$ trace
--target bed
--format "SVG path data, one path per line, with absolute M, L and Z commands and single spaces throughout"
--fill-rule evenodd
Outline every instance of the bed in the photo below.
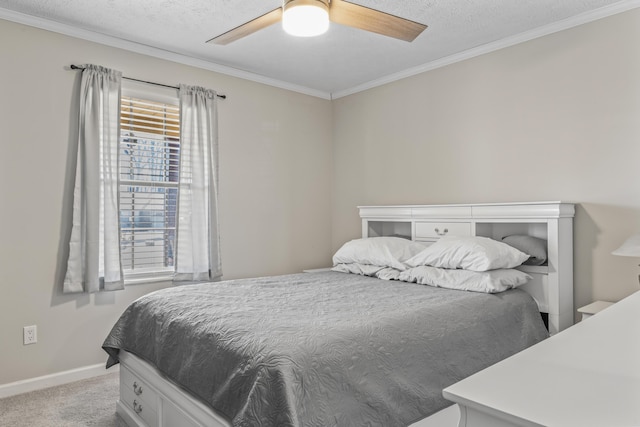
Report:
M 563 286 L 568 286 L 564 269 L 569 251 L 561 247 L 567 237 L 573 205 L 554 203 L 399 207 L 361 207 L 363 238 L 345 245 L 334 256 L 335 270 L 175 287 L 147 295 L 132 303 L 115 325 L 102 347 L 109 353 L 108 365 L 121 364 L 121 395 L 116 410 L 130 426 L 359 426 L 456 425 L 455 406 L 442 397 L 442 389 L 548 337 L 540 312 L 544 307 L 550 330 L 567 326 L 559 321 L 565 319 L 567 313 L 554 311 L 567 301 L 558 297 L 569 292 L 549 291 L 549 280 L 560 270 Z M 530 277 L 529 288 L 500 290 L 501 292 L 474 292 L 423 285 L 410 271 L 431 272 L 431 267 L 417 266 L 409 269 L 405 264 L 344 272 L 346 263 L 337 255 L 357 255 L 363 251 L 344 250 L 377 241 L 375 238 L 399 241 L 404 254 L 415 260 L 424 251 L 455 239 L 449 235 L 472 236 L 497 242 L 497 234 L 540 235 L 544 231 L 548 247 L 546 263 L 533 269 L 520 267 Z M 492 207 L 492 217 L 476 216 L 484 211 L 472 208 Z M 470 213 L 453 215 L 460 206 Z M 412 246 L 414 253 L 406 254 L 406 247 Z

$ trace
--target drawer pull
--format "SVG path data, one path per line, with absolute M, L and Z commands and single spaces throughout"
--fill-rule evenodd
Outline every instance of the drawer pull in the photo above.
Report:
M 446 228 L 442 231 L 444 232 L 440 232 L 439 228 L 435 228 L 434 230 L 437 235 L 442 236 L 446 235 L 448 233 L 448 229 Z
M 143 391 L 142 386 L 138 386 L 136 381 L 135 383 L 134 381 L 133 386 L 133 390 L 136 395 L 141 395 Z
M 140 414 L 142 412 L 143 408 L 141 404 L 138 404 L 137 400 L 134 400 L 133 403 L 133 407 L 134 411 L 136 414 Z

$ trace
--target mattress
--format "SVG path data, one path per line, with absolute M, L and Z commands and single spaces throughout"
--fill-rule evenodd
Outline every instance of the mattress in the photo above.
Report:
M 133 302 L 121 316 L 102 345 L 109 356 L 107 366 L 117 363 L 119 350 L 131 352 L 154 366 L 164 375 L 237 426 L 361 426 L 366 425 L 407 426 L 451 404 L 442 397 L 442 389 L 486 367 L 542 340 L 548 336 L 533 299 L 526 293 L 516 289 L 496 294 L 487 294 L 445 289 L 336 272 L 318 272 L 173 287 L 146 295 Z

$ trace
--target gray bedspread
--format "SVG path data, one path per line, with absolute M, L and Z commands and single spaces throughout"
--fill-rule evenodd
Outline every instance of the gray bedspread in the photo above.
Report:
M 406 426 L 449 405 L 442 395 L 443 388 L 545 338 L 547 334 L 533 299 L 523 291 L 513 290 L 497 294 L 485 294 L 445 289 L 335 272 L 319 272 L 174 287 L 148 294 L 132 303 L 116 323 L 102 346 L 109 355 L 107 367 L 117 363 L 119 350 L 129 351 L 153 365 L 170 379 L 228 418 L 234 426 Z

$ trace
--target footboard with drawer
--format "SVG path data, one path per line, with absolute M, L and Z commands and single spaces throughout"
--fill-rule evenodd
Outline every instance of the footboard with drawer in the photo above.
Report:
M 190 396 L 183 390 L 169 381 L 153 367 L 128 352 L 123 351 L 120 355 L 120 398 L 116 405 L 117 412 L 129 426 L 148 427 L 226 427 L 230 424 L 204 404 Z

